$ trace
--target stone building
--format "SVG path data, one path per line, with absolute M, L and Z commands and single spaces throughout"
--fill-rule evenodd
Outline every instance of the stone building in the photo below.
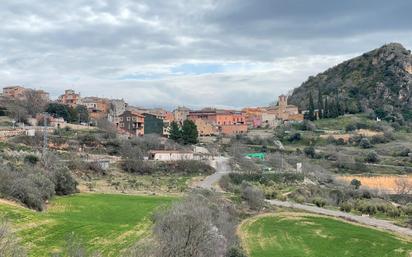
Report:
M 119 122 L 115 124 L 117 128 L 122 130 L 130 135 L 135 136 L 143 136 L 144 134 L 145 120 L 145 116 L 139 113 L 130 111 L 126 111 L 117 117 Z

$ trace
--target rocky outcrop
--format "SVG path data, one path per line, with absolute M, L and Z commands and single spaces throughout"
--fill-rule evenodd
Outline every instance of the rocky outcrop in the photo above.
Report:
M 289 103 L 299 106 L 300 109 L 306 109 L 308 105 L 308 96 L 311 91 L 316 103 L 316 97 L 320 91 L 324 98 L 334 98 L 338 97 L 348 112 L 364 111 L 366 109 L 380 110 L 385 108 L 385 113 L 389 115 L 395 115 L 402 112 L 406 118 L 410 113 L 412 119 L 412 58 L 411 51 L 407 50 L 399 43 L 390 43 L 360 56 L 346 61 L 319 74 L 311 77 L 299 87 L 295 89 L 289 99 Z

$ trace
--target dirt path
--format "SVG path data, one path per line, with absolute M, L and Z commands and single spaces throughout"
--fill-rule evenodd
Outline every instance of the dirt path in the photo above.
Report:
M 286 207 L 291 208 L 298 209 L 310 212 L 330 216 L 340 218 L 350 221 L 382 229 L 397 233 L 403 235 L 407 236 L 412 237 L 412 230 L 407 228 L 400 227 L 394 224 L 389 221 L 377 219 L 369 217 L 364 216 L 360 216 L 344 212 L 326 209 L 313 206 L 306 205 L 289 202 L 284 202 L 276 200 L 267 200 L 268 203 L 275 206 Z
M 217 157 L 212 161 L 211 166 L 215 168 L 216 172 L 213 174 L 207 177 L 203 180 L 197 183 L 196 187 L 198 187 L 206 189 L 214 189 L 218 192 L 222 192 L 222 190 L 217 186 L 216 185 L 221 178 L 223 176 L 231 172 L 231 170 L 229 164 L 228 165 L 229 158 L 225 157 Z

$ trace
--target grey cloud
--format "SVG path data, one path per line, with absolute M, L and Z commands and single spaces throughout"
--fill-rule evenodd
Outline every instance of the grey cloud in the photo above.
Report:
M 299 85 L 308 76 L 321 71 L 345 57 L 352 56 L 392 41 L 399 41 L 407 47 L 412 46 L 412 34 L 410 12 L 412 5 L 411 1 L 357 0 L 338 1 L 308 0 L 261 0 L 257 1 L 235 0 L 148 0 L 144 1 L 88 0 L 37 1 L 23 0 L 19 1 L 5 0 L 0 3 L 0 48 L 2 52 L 0 59 L 0 84 L 20 84 L 50 90 L 55 97 L 67 87 L 83 90 L 85 94 L 103 94 L 107 96 L 124 97 L 135 104 L 171 106 L 186 102 L 190 105 L 213 105 L 226 106 L 259 105 L 272 101 L 275 96 Z M 257 70 L 199 76 L 181 75 L 176 77 L 169 73 L 171 68 L 189 62 L 209 62 L 225 64 L 231 62 L 248 63 L 252 66 L 270 66 L 263 71 Z M 143 76 L 148 75 L 159 78 L 148 81 L 125 81 L 120 78 L 135 74 Z M 328 61 L 319 61 L 318 55 L 333 58 Z M 284 62 L 288 58 L 295 58 L 293 62 Z M 288 74 L 277 70 L 292 71 Z

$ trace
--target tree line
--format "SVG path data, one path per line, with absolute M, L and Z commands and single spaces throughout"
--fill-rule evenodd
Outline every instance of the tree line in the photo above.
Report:
M 169 134 L 169 138 L 179 143 L 186 144 L 184 145 L 192 144 L 196 144 L 198 141 L 198 132 L 196 124 L 193 121 L 189 120 L 185 120 L 181 126 L 176 122 L 175 121 L 171 122 L 170 127 Z
M 311 90 L 309 93 L 308 99 L 308 110 L 305 114 L 305 119 L 312 121 L 318 119 L 331 118 L 335 118 L 345 114 L 346 113 L 356 113 L 360 112 L 359 104 L 353 101 L 346 99 L 344 100 L 340 98 L 338 94 L 334 95 L 336 96 L 323 95 L 319 89 L 318 94 L 317 103 L 315 104 Z

